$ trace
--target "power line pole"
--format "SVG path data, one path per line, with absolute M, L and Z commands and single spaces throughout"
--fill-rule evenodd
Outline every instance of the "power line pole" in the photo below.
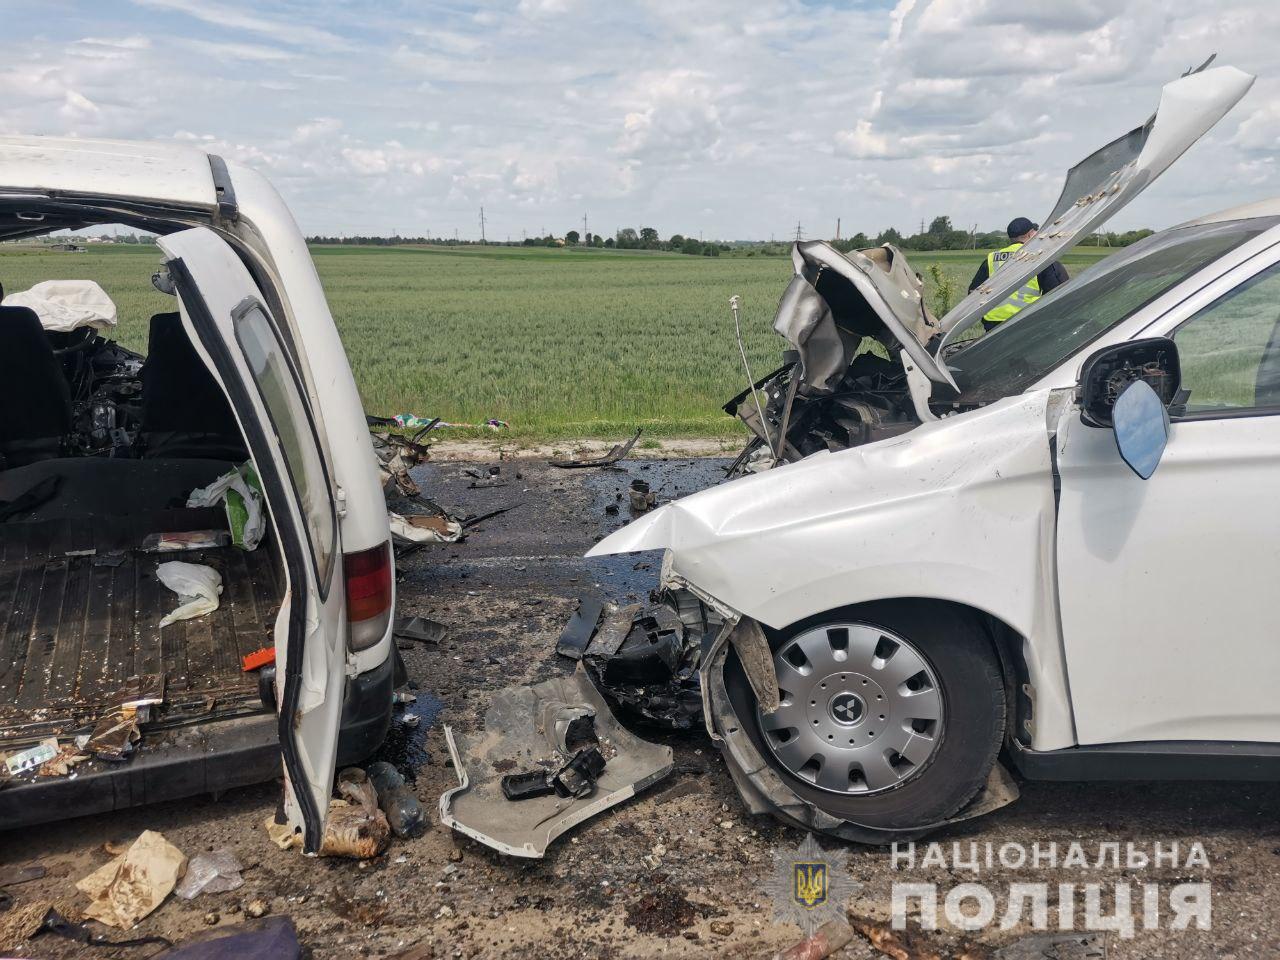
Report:
M 585 243 L 589 235 L 587 214 L 584 213 L 582 220 L 583 224 L 583 232 L 582 241 Z
M 484 207 L 481 205 L 479 216 L 479 224 L 481 232 L 481 242 L 482 244 L 486 243 L 485 229 L 486 221 Z
M 799 220 L 796 225 L 795 234 L 795 242 L 800 243 L 803 239 L 803 235 L 801 222 Z
M 835 241 L 839 242 L 841 234 L 841 218 L 837 217 L 837 222 L 835 236 Z

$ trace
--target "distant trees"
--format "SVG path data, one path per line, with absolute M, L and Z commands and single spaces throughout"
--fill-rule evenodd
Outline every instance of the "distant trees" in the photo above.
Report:
M 657 230 L 651 227 L 642 227 L 639 234 L 641 246 L 647 249 L 657 249 L 660 245 L 660 239 Z
M 616 236 L 616 246 L 620 249 L 635 249 L 641 247 L 640 238 L 635 229 L 630 227 L 618 230 Z
M 565 244 L 571 246 L 579 244 L 580 237 L 579 233 L 575 230 L 569 230 L 564 237 Z

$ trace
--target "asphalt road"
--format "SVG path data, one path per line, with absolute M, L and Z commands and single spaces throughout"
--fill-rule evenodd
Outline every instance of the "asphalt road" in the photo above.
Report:
M 792 852 L 804 837 L 765 818 L 748 817 L 706 735 L 660 736 L 675 750 L 676 772 L 657 787 L 561 837 L 540 861 L 511 861 L 438 825 L 437 797 L 456 783 L 440 729 L 443 722 L 475 730 L 492 691 L 561 674 L 572 666 L 554 654 L 555 641 L 581 590 L 594 587 L 615 598 L 643 600 L 658 574 L 656 558 L 641 556 L 586 562 L 581 555 L 602 534 L 628 520 L 624 493 L 632 477 L 647 479 L 664 501 L 715 481 L 722 461 L 627 462 L 622 470 L 560 471 L 530 460 L 501 463 L 502 488 L 472 489 L 463 463 L 431 464 L 414 471 L 425 491 L 459 513 L 481 514 L 509 504 L 514 510 L 476 526 L 464 543 L 423 549 L 400 565 L 400 612 L 433 617 L 450 628 L 440 645 L 412 644 L 402 651 L 420 698 L 408 709 L 423 718 L 415 729 L 398 722 L 383 755 L 408 769 L 432 822 L 423 837 L 394 841 L 385 855 L 371 862 L 305 858 L 272 847 L 262 826 L 279 800 L 275 784 L 0 834 L 0 867 L 38 862 L 49 870 L 44 879 L 8 889 L 18 903 L 45 901 L 84 905 L 73 883 L 109 859 L 103 844 L 132 840 L 144 829 L 158 830 L 188 854 L 229 846 L 247 866 L 243 888 L 186 902 L 171 897 L 130 935 L 158 934 L 176 941 L 215 924 L 233 924 L 256 899 L 271 913 L 291 915 L 313 956 L 529 957 L 767 956 L 799 939 L 799 928 L 774 916 L 780 900 L 769 892 L 776 856 Z M 1031 932 L 1029 910 L 1012 929 L 998 929 L 1014 884 L 1046 885 L 1055 924 L 1063 883 L 1078 889 L 1076 915 L 1083 921 L 1086 884 L 1101 885 L 1100 916 L 1114 912 L 1116 885 L 1130 884 L 1137 927 L 1132 938 L 1109 934 L 1106 955 L 1115 958 L 1273 957 L 1280 954 L 1280 830 L 1276 827 L 1280 786 L 1249 784 L 1022 784 L 1022 799 L 995 814 L 954 827 L 938 837 L 947 863 L 922 865 L 928 848 L 918 847 L 916 869 L 895 863 L 888 850 L 828 845 L 826 855 L 850 912 L 876 923 L 888 920 L 894 883 L 934 884 L 943 920 L 945 896 L 960 884 L 977 883 L 990 890 L 997 906 L 994 925 L 961 936 L 954 928 L 920 935 L 909 957 L 954 956 L 968 943 L 974 956 L 988 955 Z M 1212 899 L 1211 929 L 1170 930 L 1169 892 L 1183 883 L 1208 883 Z M 1059 862 L 1077 842 L 1090 866 L 1001 866 L 999 855 L 1057 844 Z M 1128 868 L 1124 853 L 1131 842 L 1140 852 L 1180 845 L 1179 863 Z M 43 935 L 13 956 L 83 956 L 85 947 Z M 1142 885 L 1157 885 L 1162 909 L 1155 929 L 1142 929 Z M 997 852 L 992 868 L 968 869 L 970 842 Z M 98 956 L 150 957 L 155 947 L 96 949 Z M 880 956 L 860 936 L 839 957 Z M 1111 842 L 1119 845 L 1119 864 L 1096 862 Z M 1205 851 L 1205 863 L 1185 863 L 1195 843 Z M 621 492 L 624 499 L 616 515 L 605 512 Z

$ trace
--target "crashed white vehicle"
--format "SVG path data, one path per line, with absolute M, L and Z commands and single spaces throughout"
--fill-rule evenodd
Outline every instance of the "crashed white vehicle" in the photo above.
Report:
M 279 195 L 258 173 L 186 145 L 0 137 L 0 239 L 14 239 L 101 224 L 123 224 L 158 235 L 153 281 L 173 305 L 149 319 L 148 354 L 141 357 L 108 339 L 115 310 L 93 285 L 49 281 L 10 295 L 0 307 L 0 597 L 0 750 L 12 763 L 0 790 L 0 829 L 208 792 L 285 776 L 285 814 L 312 853 L 320 847 L 336 763 L 360 760 L 380 743 L 390 722 L 395 653 L 391 638 L 394 574 L 386 508 L 356 385 L 303 237 Z M 230 471 L 250 472 L 259 481 L 266 520 L 249 550 L 234 546 L 229 512 L 193 495 Z M 218 609 L 192 621 L 165 616 L 180 600 L 156 578 L 163 562 L 193 561 L 219 578 L 205 587 Z M 37 776 L 20 758 L 51 740 L 72 755 L 83 738 L 93 758 L 76 764 L 73 775 Z M 264 647 L 275 652 L 274 668 L 249 674 L 241 660 Z
M 997 757 L 1002 752 L 1025 777 L 1040 779 L 1280 779 L 1280 717 L 1275 698 L 1279 514 L 1274 503 L 1280 440 L 1280 201 L 1265 202 L 1175 226 L 1111 256 L 979 340 L 955 347 L 955 338 L 998 301 L 1137 193 L 1241 99 L 1254 79 L 1230 66 L 1198 71 L 1166 86 L 1157 115 L 1074 168 L 1045 230 L 989 281 L 939 322 L 927 315 L 917 287 L 887 282 L 895 251 L 845 257 L 823 243 L 798 245 L 796 277 L 775 323 L 797 353 L 781 381 L 762 384 L 771 409 L 754 415 L 762 448 L 781 464 L 665 505 L 601 541 L 590 555 L 664 549 L 663 585 L 685 609 L 691 604 L 722 626 L 705 632 L 699 655 L 706 724 L 750 808 L 849 839 L 878 842 L 988 810 L 1017 794 Z M 784 420 L 799 402 L 840 403 L 850 419 L 880 403 L 839 382 L 865 337 L 879 340 L 899 372 L 898 429 L 847 438 L 807 457 Z

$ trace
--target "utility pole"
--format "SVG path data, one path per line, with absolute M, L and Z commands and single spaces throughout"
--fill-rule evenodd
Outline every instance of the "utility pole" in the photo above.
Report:
M 972 226 L 970 233 L 971 239 L 971 247 L 976 250 L 976 237 L 977 225 L 975 222 Z
M 481 242 L 482 244 L 486 243 L 485 229 L 486 221 L 484 207 L 480 206 L 479 223 L 481 234 Z
M 582 242 L 585 244 L 589 236 L 588 223 L 588 219 L 587 214 L 584 213 L 582 220 L 583 224 L 583 229 Z
M 835 234 L 835 240 L 837 243 L 840 239 L 841 233 L 841 218 L 837 217 L 837 222 Z
M 795 242 L 800 243 L 803 239 L 802 225 L 798 220 L 795 230 Z

